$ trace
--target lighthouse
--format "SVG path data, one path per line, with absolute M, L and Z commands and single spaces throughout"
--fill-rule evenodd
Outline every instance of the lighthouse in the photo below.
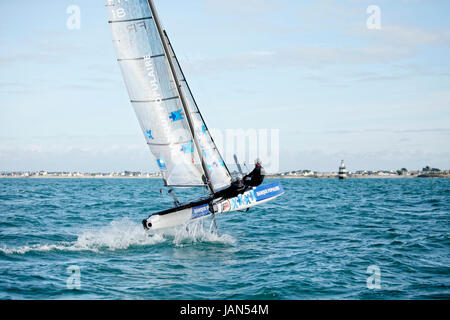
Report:
M 343 180 L 347 178 L 346 171 L 346 166 L 345 168 L 344 159 L 343 161 L 342 159 L 341 164 L 339 168 L 338 174 L 338 178 L 341 180 Z

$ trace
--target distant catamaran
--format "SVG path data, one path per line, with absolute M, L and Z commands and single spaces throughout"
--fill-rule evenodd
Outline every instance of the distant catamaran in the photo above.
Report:
M 215 199 L 214 194 L 230 186 L 232 181 L 231 175 L 212 138 L 193 96 L 166 32 L 161 25 L 152 0 L 106 0 L 106 7 L 118 60 L 127 89 L 138 120 L 151 151 L 161 172 L 166 186 L 171 187 L 208 187 L 211 196 L 183 205 L 176 200 L 177 205 L 171 209 L 153 214 L 142 222 L 145 228 L 154 230 L 184 224 L 220 213 L 247 209 L 274 199 L 285 193 L 280 183 L 274 183 L 249 189 L 235 198 L 227 199 Z

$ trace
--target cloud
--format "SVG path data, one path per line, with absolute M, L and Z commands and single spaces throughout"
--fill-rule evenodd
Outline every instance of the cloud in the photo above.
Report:
M 286 1 L 284 0 L 279 0 L 275 1 L 271 0 L 229 0 L 225 1 L 211 0 L 205 0 L 205 7 L 210 10 L 219 12 L 223 14 L 223 12 L 229 12 L 233 14 L 246 15 L 244 16 L 252 15 L 256 15 L 264 13 L 272 13 L 277 11 L 285 7 Z
M 13 63 L 18 63 L 22 64 L 26 63 L 43 64 L 48 64 L 53 65 L 59 63 L 66 63 L 74 59 L 80 59 L 81 56 L 88 56 L 92 54 L 91 50 L 86 46 L 56 38 L 41 38 L 40 40 L 29 43 L 26 49 L 24 48 L 13 50 L 7 52 L 3 51 L 3 53 L 0 57 L 0 63 L 2 66 L 7 66 Z
M 345 159 L 347 170 L 351 171 L 362 170 L 394 170 L 405 167 L 411 170 L 419 170 L 427 165 L 444 169 L 450 168 L 450 152 L 446 151 L 436 152 L 425 152 L 419 149 L 413 150 L 403 150 L 399 152 L 387 149 L 378 148 L 374 150 L 363 152 L 341 151 L 334 152 L 309 149 L 295 151 L 284 149 L 281 150 L 282 158 L 280 159 L 282 170 L 292 170 L 307 169 L 317 171 L 337 171 L 341 159 Z
M 139 144 L 126 144 L 122 143 L 104 144 L 93 145 L 90 143 L 73 145 L 66 143 L 47 143 L 40 141 L 41 142 L 23 144 L 19 143 L 6 145 L 4 144 L 0 145 L 0 171 L 34 170 L 65 171 L 100 171 L 98 172 L 129 170 L 150 171 L 156 171 L 156 165 L 151 161 L 152 157 L 145 143 Z
M 434 134 L 435 133 L 450 134 L 450 128 L 429 128 L 407 129 L 395 129 L 387 128 L 385 129 L 373 129 L 351 130 L 331 130 L 320 132 L 323 134 L 350 134 L 373 133 L 418 133 L 422 134 L 426 133 L 430 133 Z
M 197 60 L 190 63 L 193 72 L 207 73 L 212 72 L 225 72 L 238 69 L 272 68 L 287 68 L 294 67 L 311 68 L 315 69 L 327 66 L 365 64 L 378 64 L 395 62 L 402 59 L 410 57 L 414 54 L 411 50 L 405 48 L 392 46 L 366 47 L 331 47 L 309 46 L 291 46 L 269 51 L 259 51 L 247 52 L 230 56 L 218 58 Z
M 387 45 L 414 48 L 422 46 L 446 46 L 450 45 L 450 29 L 442 29 L 428 30 L 415 27 L 400 25 L 383 25 L 381 30 L 370 30 L 366 28 L 357 28 L 352 29 L 351 34 L 365 38 L 370 43 L 375 43 Z

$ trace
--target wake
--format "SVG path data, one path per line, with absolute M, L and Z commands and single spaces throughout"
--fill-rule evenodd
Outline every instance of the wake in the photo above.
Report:
M 113 220 L 108 226 L 85 231 L 73 242 L 61 242 L 54 244 L 40 244 L 10 248 L 6 247 L 0 248 L 0 252 L 8 255 L 17 254 L 25 254 L 31 252 L 66 251 L 72 252 L 83 251 L 89 251 L 97 253 L 119 250 L 123 250 L 137 246 L 152 246 L 163 243 L 171 244 L 180 247 L 201 243 L 216 243 L 228 245 L 233 245 L 237 242 L 231 235 L 220 235 L 212 232 L 212 225 L 207 228 L 202 221 L 197 222 L 179 228 L 166 230 L 148 234 L 143 228 L 142 225 L 128 219 Z

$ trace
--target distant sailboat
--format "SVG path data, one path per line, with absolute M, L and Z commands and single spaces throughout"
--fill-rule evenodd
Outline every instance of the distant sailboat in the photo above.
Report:
M 193 96 L 166 32 L 161 25 L 152 0 L 106 0 L 107 14 L 120 67 L 132 104 L 148 145 L 162 174 L 165 185 L 169 187 L 207 187 L 211 196 L 183 205 L 175 198 L 176 207 L 152 215 L 143 221 L 144 228 L 152 230 L 176 226 L 221 213 L 246 209 L 274 199 L 282 195 L 284 191 L 280 183 L 274 183 L 250 189 L 235 198 L 212 202 L 214 194 L 230 186 L 232 181 L 231 175 L 212 138 Z
M 342 159 L 341 164 L 339 168 L 338 174 L 338 178 L 341 180 L 343 180 L 347 178 L 346 169 L 344 162 L 344 159 L 343 161 Z

